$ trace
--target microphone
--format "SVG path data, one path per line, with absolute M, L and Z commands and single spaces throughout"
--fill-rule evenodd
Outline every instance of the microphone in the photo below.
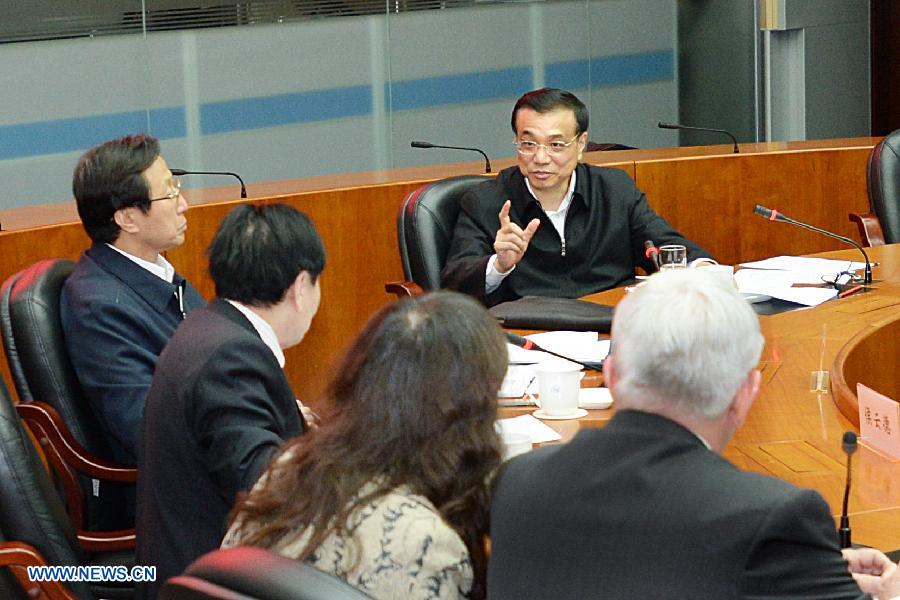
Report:
M 842 512 L 839 530 L 840 546 L 842 549 L 851 547 L 851 530 L 849 525 L 848 508 L 848 501 L 851 484 L 851 456 L 855 451 L 857 447 L 857 435 L 852 431 L 848 431 L 843 434 L 842 443 L 842 447 L 847 456 L 846 469 L 846 481 L 843 502 Z
M 724 134 L 730 137 L 733 143 L 733 153 L 739 153 L 738 143 L 734 135 L 727 130 L 701 127 L 688 126 L 674 123 L 664 122 L 658 122 L 658 127 L 664 129 L 682 130 L 703 131 L 719 133 Z
M 657 248 L 652 240 L 647 240 L 644 242 L 645 252 L 645 256 L 650 259 L 655 267 L 656 271 L 660 271 L 660 265 L 659 252 Z
M 754 213 L 771 221 L 786 222 L 821 234 L 844 242 L 855 247 L 864 255 L 865 265 L 864 284 L 872 284 L 872 277 L 871 264 L 867 255 L 862 246 L 850 238 L 794 220 L 780 213 L 777 210 L 769 209 L 758 204 L 753 209 Z
M 231 172 L 196 171 L 189 171 L 181 169 L 170 169 L 173 176 L 194 175 L 226 175 L 235 177 L 240 183 L 241 188 L 240 195 L 241 198 L 247 198 L 247 191 L 243 180 L 237 173 Z
M 507 332 L 506 336 L 509 343 L 527 350 L 531 350 L 543 352 L 580 365 L 589 370 L 598 371 L 602 371 L 603 365 L 603 361 L 597 362 L 582 362 L 546 349 L 541 347 L 531 340 L 519 335 Z
M 491 165 L 488 157 L 485 152 L 478 148 L 438 145 L 423 141 L 413 141 L 409 144 L 412 148 L 431 149 L 429 148 L 451 149 L 464 150 L 478 152 L 484 157 L 485 163 L 485 173 L 491 173 Z

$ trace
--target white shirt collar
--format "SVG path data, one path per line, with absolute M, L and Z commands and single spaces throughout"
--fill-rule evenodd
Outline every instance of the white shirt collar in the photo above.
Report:
M 692 430 L 688 430 L 690 431 L 699 439 L 708 450 L 712 450 L 711 446 L 707 440 L 702 436 L 696 432 Z
M 280 367 L 284 369 L 285 363 L 285 357 L 276 335 L 271 325 L 249 307 L 229 299 L 225 299 L 244 315 L 252 324 L 260 336 L 262 340 L 274 355 Z
M 130 254 L 111 244 L 105 244 L 117 252 L 126 257 L 141 267 L 160 278 L 170 283 L 173 282 L 175 270 L 173 266 L 160 254 L 158 254 L 155 262 L 151 262 Z
M 574 194 L 576 183 L 576 169 L 571 173 L 569 186 L 565 195 L 556 211 L 544 211 L 549 215 L 561 212 L 565 213 L 568 209 Z M 537 196 L 534 191 L 527 177 L 525 177 L 526 187 L 530 194 L 537 200 Z

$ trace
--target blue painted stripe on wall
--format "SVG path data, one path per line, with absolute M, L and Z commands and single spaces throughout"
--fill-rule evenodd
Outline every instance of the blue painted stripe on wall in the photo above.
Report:
M 149 133 L 160 139 L 184 138 L 187 134 L 185 109 L 183 106 L 159 109 L 151 109 L 150 114 L 150 128 Z
M 202 104 L 200 108 L 202 134 L 213 134 L 335 119 L 372 114 L 371 85 L 347 87 Z M 148 118 L 145 110 L 0 126 L 0 160 L 83 150 L 103 141 L 129 133 L 148 131 Z M 505 69 L 391 82 L 387 109 L 399 111 L 517 97 L 532 87 L 533 76 L 531 67 L 516 67 Z M 635 84 L 670 79 L 674 76 L 674 53 L 670 50 L 552 63 L 545 66 L 546 85 L 568 89 Z M 181 106 L 149 110 L 150 133 L 163 140 L 186 136 L 185 109 Z
M 630 85 L 661 80 L 670 79 L 674 76 L 674 52 L 669 50 L 655 52 L 608 57 L 596 57 L 591 59 L 591 86 L 600 87 L 619 85 Z
M 390 92 L 387 108 L 394 111 L 399 111 L 506 98 L 515 98 L 532 88 L 532 69 L 528 67 L 517 67 L 505 69 L 452 75 L 421 79 L 392 82 L 386 85 Z
M 589 60 L 577 60 L 548 64 L 545 68 L 545 81 L 547 86 L 567 89 L 581 89 L 589 87 L 603 87 L 619 85 L 631 85 L 655 81 L 672 79 L 674 75 L 674 53 L 670 50 L 614 56 L 594 57 Z
M 590 86 L 590 61 L 586 59 L 554 63 L 545 65 L 545 86 L 569 90 L 582 89 L 586 88 Z
M 357 86 L 253 98 L 203 104 L 200 109 L 202 134 L 212 134 L 277 126 L 281 125 L 320 121 L 370 114 L 372 110 L 371 85 Z
M 134 111 L 83 117 L 78 117 L 38 122 L 0 126 L 0 160 L 83 150 L 109 139 L 136 132 L 148 132 L 162 139 L 181 137 L 186 135 L 184 107 L 173 107 L 161 109 L 151 109 L 149 117 L 151 126 L 148 130 L 148 116 L 146 111 Z

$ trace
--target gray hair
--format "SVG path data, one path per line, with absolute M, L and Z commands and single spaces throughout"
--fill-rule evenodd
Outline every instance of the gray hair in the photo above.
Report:
M 718 417 L 726 411 L 751 370 L 757 366 L 764 342 L 757 316 L 734 287 L 700 268 L 675 270 L 654 275 L 616 306 L 612 328 L 612 343 L 617 381 L 614 392 L 618 406 L 654 412 L 676 411 L 689 417 L 709 419 Z

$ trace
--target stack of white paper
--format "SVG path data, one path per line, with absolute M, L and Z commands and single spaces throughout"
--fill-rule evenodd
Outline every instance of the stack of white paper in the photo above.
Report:
M 792 287 L 796 284 L 822 284 L 821 274 L 814 272 L 766 270 L 750 269 L 741 269 L 735 273 L 734 278 L 738 286 L 739 292 L 751 294 L 762 294 L 808 306 L 814 306 L 833 298 L 837 295 L 837 290 L 832 287 Z
M 552 441 L 557 441 L 561 439 L 561 435 L 557 432 L 542 422 L 531 415 L 527 414 L 516 417 L 499 420 L 495 422 L 495 427 L 499 433 L 523 433 L 531 438 L 532 443 L 540 443 Z
M 596 332 L 553 331 L 528 335 L 526 337 L 545 349 L 570 357 L 575 360 L 583 362 L 599 362 L 606 358 L 609 352 L 610 343 L 608 339 L 600 340 Z M 553 356 L 542 352 L 527 350 L 508 344 L 510 364 L 532 364 L 547 360 Z
M 815 272 L 819 274 L 835 274 L 847 271 L 857 271 L 865 269 L 865 263 L 852 261 L 792 256 L 779 256 L 757 261 L 741 264 L 742 267 L 757 269 L 769 269 L 773 270 Z
M 791 256 L 781 256 L 742 264 L 743 269 L 736 272 L 734 277 L 740 291 L 749 294 L 762 294 L 813 307 L 837 296 L 837 289 L 827 285 L 826 281 L 833 281 L 838 274 L 849 271 L 857 271 L 866 267 L 864 263 L 851 261 Z

